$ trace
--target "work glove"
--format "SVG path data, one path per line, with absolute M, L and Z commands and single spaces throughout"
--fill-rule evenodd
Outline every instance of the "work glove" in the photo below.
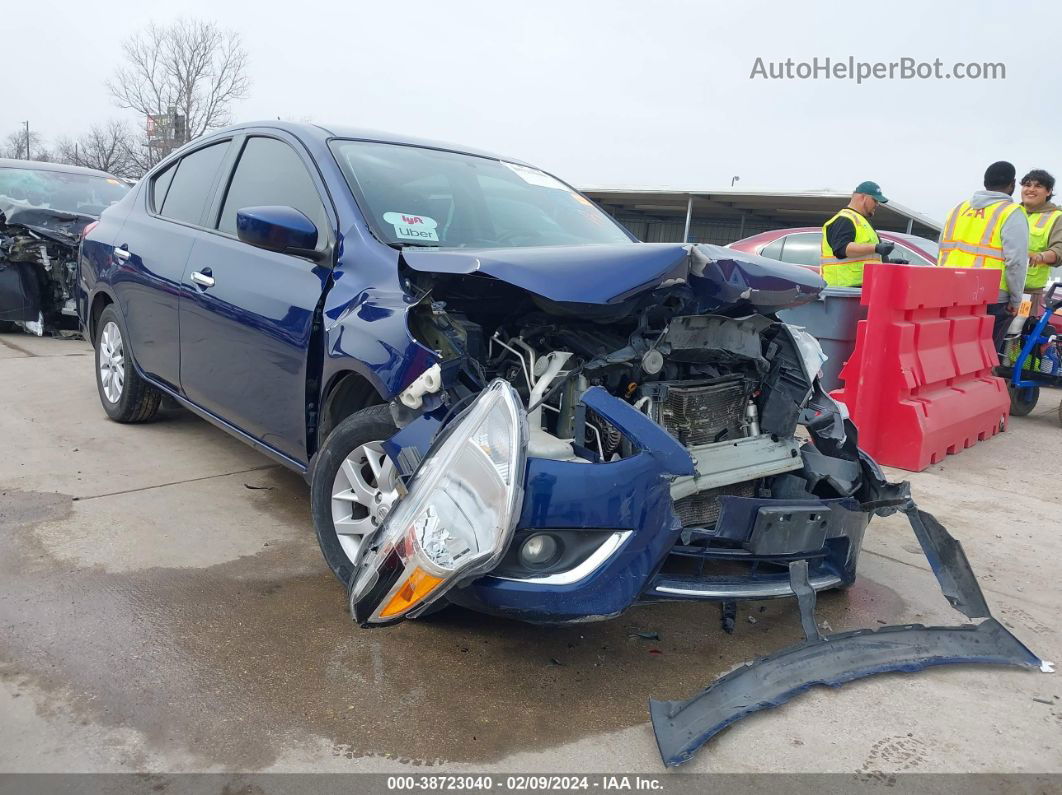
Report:
M 891 264 L 910 264 L 909 260 L 904 259 L 900 258 L 891 258 L 887 261 Z
M 884 258 L 892 251 L 895 245 L 893 242 L 883 241 L 885 242 L 879 242 L 875 247 L 875 253 Z

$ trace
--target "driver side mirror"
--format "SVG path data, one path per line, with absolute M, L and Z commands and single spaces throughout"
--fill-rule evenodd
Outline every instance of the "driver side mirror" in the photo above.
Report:
M 293 254 L 318 259 L 321 253 L 316 250 L 318 239 L 318 230 L 312 221 L 299 210 L 286 206 L 263 206 L 238 209 L 236 219 L 236 229 L 238 239 L 250 245 L 276 252 Z

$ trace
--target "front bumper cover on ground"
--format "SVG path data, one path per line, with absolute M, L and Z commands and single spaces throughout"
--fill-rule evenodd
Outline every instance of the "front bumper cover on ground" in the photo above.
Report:
M 806 641 L 746 664 L 718 679 L 698 695 L 686 701 L 650 701 L 650 714 L 662 759 L 668 767 L 687 762 L 698 749 L 727 726 L 754 712 L 781 705 L 814 685 L 839 686 L 847 682 L 887 672 L 913 672 L 937 665 L 968 663 L 1018 666 L 1052 672 L 1052 664 L 1039 658 L 993 617 L 960 544 L 928 513 L 920 511 L 908 496 L 898 507 L 905 512 L 948 602 L 970 619 L 985 619 L 977 624 L 930 627 L 919 625 L 889 626 L 821 636 L 814 617 L 815 591 L 808 582 L 806 560 L 790 563 L 790 584 L 798 600 Z

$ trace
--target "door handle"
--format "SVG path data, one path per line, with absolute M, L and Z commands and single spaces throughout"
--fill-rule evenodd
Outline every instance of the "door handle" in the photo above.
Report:
M 203 287 L 208 288 L 214 286 L 216 280 L 209 274 L 211 273 L 210 269 L 204 269 L 204 271 L 196 271 L 192 272 L 190 277 L 193 282 Z
M 123 246 L 113 248 L 113 256 L 117 259 L 123 261 L 128 261 L 131 255 L 126 244 L 121 245 Z

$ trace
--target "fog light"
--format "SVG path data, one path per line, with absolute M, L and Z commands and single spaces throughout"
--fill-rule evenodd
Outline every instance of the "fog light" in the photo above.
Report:
M 552 562 L 557 556 L 559 549 L 558 541 L 554 536 L 547 534 L 538 534 L 530 536 L 522 545 L 519 554 L 522 563 L 529 566 L 541 566 Z

